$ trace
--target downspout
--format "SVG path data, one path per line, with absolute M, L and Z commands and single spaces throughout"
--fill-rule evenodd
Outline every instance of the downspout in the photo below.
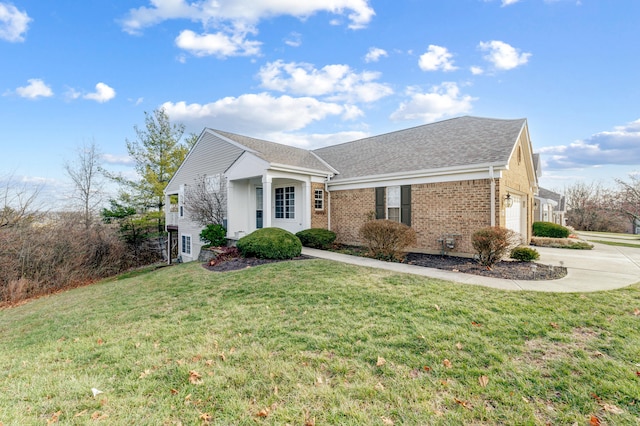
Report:
M 491 227 L 495 226 L 495 216 L 496 208 L 495 201 L 496 185 L 494 175 L 494 170 L 493 166 L 489 166 L 489 172 L 491 181 L 490 188 L 490 214 L 491 216 L 490 221 Z
M 331 198 L 328 186 L 329 181 L 332 175 L 328 174 L 324 184 L 326 195 L 327 193 L 327 229 L 331 231 Z

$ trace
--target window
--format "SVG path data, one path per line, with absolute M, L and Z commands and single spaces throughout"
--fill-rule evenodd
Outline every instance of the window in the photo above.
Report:
M 182 254 L 189 255 L 191 255 L 191 237 L 190 235 L 182 234 L 181 239 L 182 244 L 181 245 L 181 250 Z
M 295 219 L 295 188 L 292 186 L 289 187 L 275 188 L 275 215 L 276 219 Z
M 314 204 L 315 210 L 324 210 L 324 191 L 321 189 L 317 189 L 315 190 L 314 191 Z
M 207 192 L 214 193 L 218 192 L 220 191 L 221 181 L 221 174 L 218 174 L 214 175 L 206 176 L 205 181 L 206 188 Z
M 400 222 L 400 213 L 401 197 L 401 193 L 400 186 L 392 186 L 387 188 L 387 195 L 386 193 L 387 201 L 387 218 L 393 221 Z

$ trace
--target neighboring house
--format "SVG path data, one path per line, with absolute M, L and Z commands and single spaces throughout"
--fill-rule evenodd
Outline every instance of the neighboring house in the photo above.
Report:
M 541 221 L 548 222 L 552 222 L 560 225 L 565 226 L 566 222 L 565 216 L 566 212 L 565 196 L 543 188 L 539 188 L 538 194 L 535 198 L 534 205 L 534 222 Z
M 504 120 L 465 116 L 311 151 L 206 128 L 166 189 L 167 204 L 177 198 L 178 204 L 167 210 L 167 230 L 177 237 L 180 255 L 186 261 L 196 259 L 200 246 L 198 238 L 201 227 L 191 221 L 183 203 L 185 191 L 201 176 L 210 176 L 223 182 L 217 190 L 226 191 L 227 230 L 229 238 L 238 238 L 262 227 L 279 227 L 295 232 L 310 228 L 327 228 L 336 232 L 338 243 L 359 244 L 358 229 L 372 217 L 401 221 L 417 230 L 418 241 L 414 251 L 437 252 L 445 250 L 453 254 L 471 255 L 474 251 L 471 244 L 471 235 L 480 228 L 495 225 L 506 227 L 519 233 L 525 243 L 530 240 L 534 198 L 538 184 L 526 119 Z

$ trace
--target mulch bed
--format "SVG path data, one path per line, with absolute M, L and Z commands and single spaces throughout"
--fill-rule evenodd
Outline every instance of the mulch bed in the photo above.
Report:
M 472 259 L 450 256 L 409 253 L 404 263 L 450 271 L 466 273 L 496 278 L 519 280 L 552 280 L 561 278 L 567 275 L 567 270 L 565 267 L 553 266 L 532 262 L 508 261 L 501 261 L 495 264 L 490 270 L 480 264 Z
M 208 263 L 203 264 L 203 267 L 211 271 L 220 272 L 234 271 L 256 266 L 284 261 L 292 261 L 310 259 L 313 257 L 302 255 L 289 260 L 263 259 L 252 257 L 245 258 L 243 257 L 238 257 L 228 260 L 223 261 L 212 266 Z
M 566 276 L 567 272 L 565 267 L 545 265 L 531 262 L 505 261 L 498 262 L 490 270 L 482 266 L 472 259 L 450 256 L 409 253 L 404 263 L 426 267 L 504 279 L 523 280 L 554 280 Z M 221 272 L 234 271 L 270 263 L 281 262 L 282 260 L 237 257 L 217 263 L 213 267 L 209 264 L 202 264 L 205 268 L 211 271 Z M 290 260 L 292 261 L 309 259 L 313 257 L 303 255 Z

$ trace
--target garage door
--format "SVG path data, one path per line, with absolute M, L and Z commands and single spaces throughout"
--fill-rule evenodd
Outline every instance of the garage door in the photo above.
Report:
M 513 203 L 512 206 L 505 209 L 505 227 L 519 233 L 521 232 L 521 196 L 511 194 L 511 199 L 513 199 Z

